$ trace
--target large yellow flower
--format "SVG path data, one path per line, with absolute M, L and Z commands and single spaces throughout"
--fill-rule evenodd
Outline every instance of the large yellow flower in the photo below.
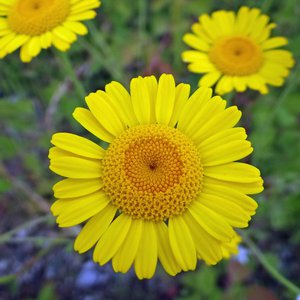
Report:
M 155 271 L 158 258 L 168 274 L 174 275 L 182 270 L 194 270 L 198 259 L 202 259 L 208 264 L 216 264 L 224 255 L 221 245 L 229 243 L 237 236 L 233 227 L 239 228 L 246 227 L 257 206 L 256 202 L 246 194 L 260 193 L 263 188 L 259 170 L 251 165 L 237 161 L 250 154 L 253 150 L 244 129 L 240 127 L 233 128 L 239 121 L 241 113 L 236 106 L 225 108 L 227 102 L 219 96 L 212 97 L 212 89 L 204 87 L 200 88 L 190 97 L 190 86 L 186 84 L 175 85 L 173 76 L 163 74 L 158 82 L 154 76 L 144 78 L 140 77 L 132 79 L 130 86 L 130 95 L 120 83 L 112 82 L 105 87 L 105 91 L 100 90 L 87 96 L 86 101 L 89 109 L 77 108 L 72 115 L 80 124 L 99 139 L 110 144 L 106 149 L 85 138 L 69 133 L 57 133 L 53 135 L 51 143 L 55 146 L 49 150 L 50 169 L 56 173 L 67 178 L 54 185 L 54 193 L 57 200 L 51 207 L 60 227 L 72 226 L 87 221 L 76 239 L 74 247 L 80 254 L 95 246 L 93 258 L 102 265 L 111 260 L 115 271 L 127 272 L 133 263 L 138 278 L 151 278 Z
M 199 16 L 199 23 L 193 24 L 192 29 L 193 33 L 185 34 L 183 38 L 184 42 L 195 50 L 184 51 L 182 55 L 183 61 L 188 62 L 188 68 L 191 72 L 206 74 L 199 80 L 199 86 L 206 86 L 211 87 L 217 82 L 216 89 L 216 93 L 223 94 L 235 90 L 242 92 L 248 88 L 257 90 L 263 94 L 267 93 L 268 89 L 267 85 L 279 86 L 283 85 L 285 77 L 289 75 L 289 70 L 294 64 L 293 58 L 289 50 L 275 49 L 288 43 L 285 37 L 276 37 L 270 38 L 271 30 L 275 27 L 275 23 L 269 23 L 269 16 L 261 14 L 260 10 L 256 8 L 241 7 L 236 15 L 233 11 L 216 11 L 210 17 L 206 14 Z
M 96 14 L 94 9 L 100 6 L 100 0 L 0 0 L 0 59 L 21 47 L 20 55 L 22 62 L 30 62 L 32 58 L 38 55 L 42 49 L 47 49 L 53 45 L 61 51 L 67 51 L 72 43 L 77 40 L 77 35 L 83 35 L 87 33 L 87 28 L 80 21 L 94 18 Z

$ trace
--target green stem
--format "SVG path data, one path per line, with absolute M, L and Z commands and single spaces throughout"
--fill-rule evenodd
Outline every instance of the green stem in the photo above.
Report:
M 90 43 L 86 41 L 83 42 L 84 47 L 93 54 L 94 58 L 100 62 L 100 65 L 103 65 L 113 78 L 115 80 L 121 81 L 123 78 L 123 73 L 122 68 L 121 61 L 116 59 L 115 55 L 112 49 L 103 36 L 102 32 L 98 30 L 93 22 L 88 25 L 89 31 L 94 43 Z M 93 46 L 93 44 L 96 45 L 97 47 Z
M 53 238 L 46 237 L 42 236 L 44 237 L 35 237 L 28 241 L 38 242 L 39 243 L 40 243 L 44 241 L 50 242 L 50 245 L 46 248 L 44 247 L 40 250 L 36 256 L 29 259 L 22 267 L 18 272 L 14 274 L 10 274 L 2 276 L 0 276 L 0 284 L 8 284 L 13 281 L 15 280 L 21 275 L 28 271 L 29 268 L 37 261 L 47 254 L 52 248 L 53 247 L 57 245 L 64 244 L 70 241 L 69 239 L 65 238 L 57 238 L 59 237 Z M 29 240 L 25 238 L 24 237 L 22 242 L 22 243 L 27 241 Z
M 297 85 L 299 76 L 298 72 L 299 68 L 298 66 L 292 73 L 284 89 L 279 96 L 276 102 L 276 105 L 271 114 L 272 117 L 274 117 L 278 112 L 288 97 L 290 93 L 294 90 Z
M 11 175 L 6 169 L 6 168 L 3 163 L 0 162 L 0 175 L 11 183 L 14 189 L 23 193 L 23 195 L 26 195 L 31 202 L 35 205 L 43 212 L 49 212 L 49 205 L 46 199 L 45 199 L 37 193 L 28 185 L 23 181 L 18 178 Z
M 171 6 L 170 7 L 171 11 L 172 29 L 173 43 L 172 47 L 173 51 L 173 66 L 175 70 L 179 70 L 182 63 L 181 58 L 181 52 L 183 44 L 182 41 L 183 32 L 181 24 L 182 10 L 182 8 L 183 4 L 181 0 L 174 0 Z
M 57 51 L 58 55 L 59 56 L 64 68 L 66 73 L 69 77 L 74 85 L 77 94 L 80 99 L 84 99 L 87 94 L 83 85 L 81 81 L 79 80 L 75 70 L 73 67 L 69 57 L 67 53 L 59 51 Z
M 138 25 L 139 43 L 139 51 L 138 55 L 141 60 L 144 52 L 145 42 L 146 25 L 147 15 L 147 1 L 145 0 L 139 0 L 139 8 Z
M 21 230 L 24 230 L 25 228 L 29 228 L 37 225 L 44 222 L 47 222 L 53 218 L 54 217 L 50 214 L 47 214 L 47 215 L 36 218 L 25 223 L 11 230 L 0 235 L 0 244 L 2 244 L 10 240 L 12 236 Z
M 9 274 L 11 275 L 5 275 L 0 277 L 0 284 L 5 284 L 10 283 L 10 282 L 15 280 L 16 276 L 13 274 Z
M 300 294 L 300 288 L 290 281 L 285 277 L 276 269 L 274 267 L 267 259 L 264 255 L 255 244 L 246 234 L 239 232 L 239 233 L 242 237 L 243 240 L 247 245 L 258 260 L 264 267 L 269 273 L 272 277 L 284 286 L 289 290 L 297 295 Z
M 99 69 L 102 67 L 110 74 L 113 79 L 118 81 L 122 81 L 123 75 L 122 77 L 122 72 L 118 69 L 116 67 L 117 63 L 111 63 L 111 60 L 106 58 L 97 48 L 90 43 L 83 39 L 79 40 L 81 41 L 78 41 L 81 46 L 90 54 L 92 58 L 97 64 Z

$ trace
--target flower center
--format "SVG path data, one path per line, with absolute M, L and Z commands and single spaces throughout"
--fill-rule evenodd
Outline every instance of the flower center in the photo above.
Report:
M 69 0 L 17 0 L 11 8 L 8 14 L 8 23 L 12 30 L 20 34 L 25 34 L 31 36 L 37 36 L 51 30 L 60 24 L 66 19 L 69 14 L 70 10 L 70 5 Z
M 228 37 L 230 38 L 225 38 L 218 41 L 215 44 L 212 48 L 209 54 L 211 60 L 223 74 L 235 76 L 236 75 L 240 76 L 253 74 L 259 70 L 263 63 L 263 58 L 262 51 L 258 45 L 254 41 L 249 38 L 245 37 Z
M 182 214 L 189 204 L 196 198 L 200 191 L 202 182 L 203 172 L 198 152 L 195 146 L 186 136 L 176 129 L 162 125 L 153 124 L 151 125 L 140 125 L 129 129 L 114 140 L 107 150 L 105 158 L 103 161 L 103 176 L 104 190 L 111 200 L 120 210 L 134 218 L 157 221 L 166 220 L 172 216 Z

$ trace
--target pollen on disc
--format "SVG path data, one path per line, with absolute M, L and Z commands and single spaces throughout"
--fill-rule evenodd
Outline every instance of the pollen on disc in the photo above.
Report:
M 8 22 L 11 28 L 14 32 L 31 36 L 38 36 L 49 31 L 58 26 L 65 21 L 70 12 L 70 1 L 66 0 L 17 0 L 11 8 L 8 14 Z
M 168 219 L 169 217 L 182 214 L 191 202 L 196 198 L 200 191 L 201 187 L 203 172 L 199 155 L 197 149 L 190 139 L 178 130 L 167 126 L 155 124 L 149 125 L 140 125 L 129 129 L 117 138 L 108 148 L 103 163 L 103 176 L 104 190 L 110 198 L 113 204 L 117 206 L 121 211 L 132 216 L 133 218 L 158 221 Z

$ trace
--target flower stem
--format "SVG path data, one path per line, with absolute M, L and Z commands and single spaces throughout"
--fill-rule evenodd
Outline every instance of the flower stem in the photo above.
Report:
M 182 8 L 185 4 L 180 0 L 174 0 L 171 6 L 170 7 L 171 13 L 172 31 L 173 43 L 172 47 L 173 51 L 173 66 L 175 70 L 179 70 L 182 63 L 181 60 L 181 56 L 180 54 L 182 50 L 182 45 L 183 45 L 182 41 L 183 31 L 181 20 L 182 16 Z
M 276 269 L 274 267 L 267 259 L 261 251 L 250 238 L 246 234 L 239 232 L 239 233 L 242 237 L 243 240 L 247 245 L 258 260 L 269 273 L 272 277 L 284 286 L 289 290 L 297 295 L 300 294 L 300 288 L 290 281 L 285 277 Z
M 285 87 L 279 96 L 276 102 L 276 106 L 275 107 L 270 115 L 270 117 L 274 117 L 282 107 L 284 103 L 288 98 L 289 95 L 294 91 L 297 86 L 299 76 L 299 72 L 298 72 L 300 69 L 298 65 L 293 71 L 288 81 L 287 82 Z
M 145 43 L 146 28 L 147 14 L 147 1 L 145 0 L 139 0 L 139 6 L 138 25 L 139 43 L 139 52 L 138 54 L 141 61 L 144 53 Z
M 106 40 L 103 35 L 97 28 L 92 21 L 88 26 L 90 34 L 92 38 L 92 43 L 85 41 L 83 44 L 86 49 L 93 54 L 95 54 L 93 58 L 99 59 L 102 64 L 111 75 L 114 80 L 122 81 L 123 77 L 123 69 L 120 60 L 117 60 L 115 55 L 112 49 Z
M 11 230 L 0 235 L 0 244 L 6 243 L 7 242 L 11 240 L 12 236 L 22 230 L 41 224 L 41 223 L 51 221 L 53 218 L 54 217 L 50 214 L 46 214 L 48 215 L 41 216 L 27 222 Z
M 69 76 L 74 85 L 77 94 L 80 99 L 84 99 L 87 94 L 84 87 L 82 83 L 78 78 L 77 74 L 74 68 L 73 67 L 69 57 L 65 52 L 58 51 L 58 56 L 59 56 L 67 75 Z

